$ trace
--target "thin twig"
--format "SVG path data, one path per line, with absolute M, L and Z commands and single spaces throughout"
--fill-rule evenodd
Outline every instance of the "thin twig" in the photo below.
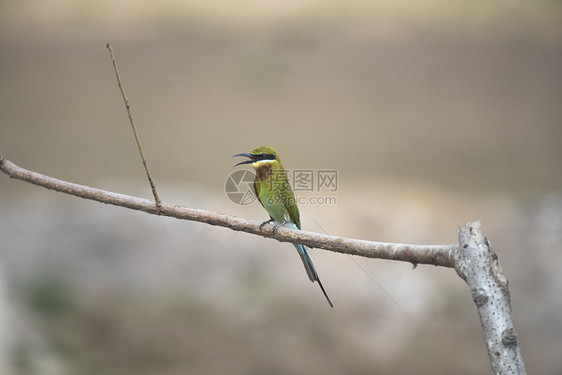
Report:
M 109 42 L 107 42 L 106 46 L 109 51 L 110 56 L 115 72 L 119 88 L 123 98 L 130 122 L 131 126 L 138 148 L 141 159 L 149 182 L 155 202 L 157 207 L 161 207 L 161 202 L 156 190 L 156 188 L 151 176 L 146 159 L 144 155 L 143 149 L 135 126 L 131 109 L 130 103 L 125 93 L 120 76 L 114 52 Z
M 228 228 L 232 230 L 245 232 L 275 239 L 281 242 L 300 243 L 311 247 L 324 249 L 341 253 L 366 257 L 402 261 L 414 264 L 427 264 L 452 268 L 455 264 L 455 254 L 459 249 L 459 245 L 415 245 L 377 242 L 353 239 L 280 227 L 274 231 L 272 225 L 265 225 L 261 230 L 259 222 L 199 209 L 185 207 L 162 202 L 160 206 L 155 206 L 153 202 L 140 198 L 102 190 L 57 179 L 24 169 L 5 159 L 0 153 L 0 169 L 11 177 L 50 189 L 87 199 L 146 212 L 152 214 L 172 217 L 185 220 L 195 221 Z

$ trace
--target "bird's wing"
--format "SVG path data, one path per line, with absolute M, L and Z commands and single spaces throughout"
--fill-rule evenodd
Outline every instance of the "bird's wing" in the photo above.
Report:
M 300 216 L 299 210 L 293 193 L 290 189 L 289 192 L 292 196 L 292 199 L 290 199 L 285 202 L 285 206 L 289 214 L 290 218 L 296 225 L 299 230 L 301 229 Z
M 257 179 L 255 179 L 253 185 L 256 198 L 264 208 L 266 208 L 265 207 L 262 201 L 261 201 L 259 193 L 260 189 L 260 185 L 257 185 L 262 183 Z

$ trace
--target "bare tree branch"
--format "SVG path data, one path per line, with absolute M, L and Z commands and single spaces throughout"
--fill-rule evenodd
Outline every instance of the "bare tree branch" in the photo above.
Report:
M 264 225 L 263 230 L 259 228 L 260 222 L 252 221 L 237 217 L 217 213 L 206 210 L 185 207 L 162 202 L 158 205 L 151 201 L 141 198 L 106 191 L 87 186 L 71 183 L 24 169 L 6 159 L 0 153 L 0 170 L 11 177 L 50 189 L 87 199 L 158 215 L 173 217 L 180 219 L 200 222 L 258 235 L 283 242 L 300 243 L 311 247 L 320 248 L 336 252 L 367 257 L 402 261 L 414 264 L 429 264 L 454 268 L 454 255 L 458 249 L 458 245 L 446 245 L 436 246 L 384 243 L 352 239 L 280 227 L 277 231 L 273 231 L 273 225 Z
M 149 170 L 147 161 L 145 157 L 143 149 L 135 126 L 129 99 L 127 98 L 117 65 L 116 58 L 112 47 L 108 41 L 106 45 L 107 50 L 108 49 L 120 91 L 126 108 L 131 127 L 137 146 L 146 175 L 149 182 L 156 205 L 160 207 L 161 201 L 157 192 L 156 188 Z
M 484 234 L 480 222 L 467 224 L 464 228 L 459 229 L 459 241 L 463 251 L 458 252 L 455 267 L 459 276 L 465 280 L 469 286 L 478 311 L 494 374 L 526 374 L 525 368 L 511 314 L 510 293 L 508 287 L 508 281 L 503 272 L 496 254 Z
M 515 331 L 511 314 L 510 297 L 507 280 L 499 264 L 498 258 L 484 234 L 479 222 L 467 224 L 464 228 L 459 228 L 459 244 L 438 246 L 385 243 L 360 240 L 331 236 L 281 227 L 275 232 L 270 224 L 260 229 L 260 223 L 241 218 L 208 211 L 169 204 L 161 202 L 160 205 L 145 199 L 106 191 L 57 179 L 24 169 L 9 161 L 0 152 L 0 170 L 11 177 L 57 191 L 100 202 L 146 212 L 152 214 L 205 223 L 254 234 L 284 242 L 299 243 L 314 247 L 352 255 L 409 262 L 415 265 L 426 264 L 454 268 L 462 279 L 466 281 L 469 286 L 478 311 L 494 374 L 526 374 L 517 336 Z

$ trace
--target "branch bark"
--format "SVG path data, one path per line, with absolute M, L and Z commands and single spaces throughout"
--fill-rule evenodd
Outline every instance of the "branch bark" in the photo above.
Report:
M 141 211 L 152 214 L 199 222 L 254 234 L 284 242 L 297 243 L 341 253 L 366 257 L 402 261 L 414 264 L 431 264 L 437 266 L 454 268 L 458 274 L 469 286 L 478 311 L 494 374 L 527 374 L 525 369 L 511 315 L 510 297 L 507 280 L 499 264 L 498 258 L 484 234 L 479 222 L 467 224 L 464 228 L 459 228 L 459 244 L 445 245 L 417 245 L 376 242 L 339 237 L 281 227 L 274 232 L 272 224 L 260 228 L 260 223 L 233 216 L 161 202 L 160 204 L 141 198 L 115 193 L 64 181 L 21 168 L 8 160 L 0 153 L 0 170 L 11 177 L 67 194 L 104 203 Z
M 526 374 L 525 368 L 513 322 L 508 281 L 503 272 L 497 256 L 490 243 L 484 234 L 480 222 L 467 224 L 459 230 L 459 242 L 463 250 L 456 254 L 455 268 L 460 277 L 464 279 L 470 288 L 474 302 L 477 308 L 494 374 Z
M 0 169 L 10 177 L 18 179 L 53 190 L 95 201 L 145 212 L 151 214 L 173 217 L 180 219 L 200 222 L 275 239 L 281 242 L 300 243 L 311 247 L 324 249 L 352 255 L 409 262 L 415 265 L 420 264 L 429 264 L 452 268 L 454 267 L 454 254 L 459 245 L 420 245 L 385 243 L 353 239 L 310 232 L 281 227 L 274 231 L 272 225 L 266 225 L 260 230 L 260 222 L 252 221 L 237 217 L 217 213 L 202 209 L 195 209 L 162 202 L 158 205 L 151 201 L 141 198 L 102 190 L 61 180 L 24 169 L 5 159 L 0 153 Z

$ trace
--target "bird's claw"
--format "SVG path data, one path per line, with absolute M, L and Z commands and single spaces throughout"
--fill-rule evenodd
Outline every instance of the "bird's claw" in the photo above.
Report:
M 278 229 L 282 226 L 283 226 L 288 223 L 285 221 L 279 224 L 275 224 L 272 229 L 273 233 L 277 233 Z
M 265 225 L 270 223 L 273 222 L 273 219 L 269 219 L 269 220 L 263 222 L 259 225 L 259 229 L 262 230 L 263 230 L 263 228 Z

